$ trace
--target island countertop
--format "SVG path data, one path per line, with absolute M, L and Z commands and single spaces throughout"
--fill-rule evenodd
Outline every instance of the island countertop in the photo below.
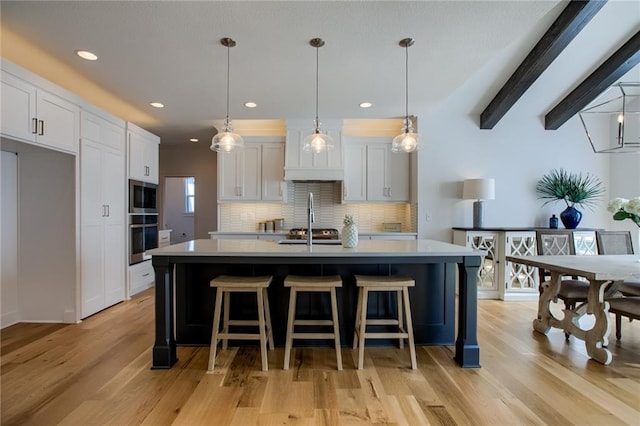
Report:
M 433 256 L 437 257 L 460 256 L 475 254 L 480 255 L 485 254 L 466 247 L 433 240 L 361 240 L 356 248 L 345 248 L 340 245 L 328 245 L 317 243 L 311 246 L 304 244 L 279 244 L 273 241 L 261 240 L 222 240 L 200 239 L 147 251 L 146 253 L 153 256 L 227 256 L 252 257 L 256 256 L 273 257 L 343 257 L 347 258 L 358 257 L 417 257 Z

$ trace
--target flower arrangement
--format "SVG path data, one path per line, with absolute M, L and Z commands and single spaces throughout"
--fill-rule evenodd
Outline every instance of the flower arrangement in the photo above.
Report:
M 629 200 L 622 198 L 616 198 L 610 201 L 606 209 L 614 214 L 612 219 L 622 221 L 620 220 L 631 219 L 640 229 L 640 197 L 636 197 Z
M 355 223 L 354 219 L 353 219 L 352 215 L 345 215 L 343 222 L 345 226 L 354 225 Z
M 575 173 L 570 173 L 561 168 L 552 170 L 538 181 L 535 189 L 538 194 L 538 198 L 546 200 L 544 204 L 560 200 L 564 201 L 568 207 L 572 207 L 577 204 L 591 207 L 604 192 L 601 180 L 597 177 L 589 174 Z

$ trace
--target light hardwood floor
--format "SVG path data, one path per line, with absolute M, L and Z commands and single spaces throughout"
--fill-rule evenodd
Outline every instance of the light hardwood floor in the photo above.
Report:
M 452 361 L 452 347 L 418 347 L 418 370 L 410 370 L 408 348 L 366 348 L 364 370 L 355 370 L 356 352 L 343 348 L 344 371 L 336 371 L 334 349 L 293 349 L 291 370 L 283 372 L 283 348 L 269 352 L 269 372 L 261 372 L 258 347 L 222 350 L 218 359 L 224 365 L 214 374 L 206 374 L 209 348 L 178 347 L 179 363 L 169 371 L 150 370 L 153 335 L 153 294 L 151 289 L 141 295 L 95 315 L 76 325 L 19 324 L 1 331 L 1 419 L 3 425 L 78 425 L 101 424 L 128 425 L 163 425 L 378 424 L 511 425 L 520 424 L 597 425 L 640 424 L 640 321 L 623 321 L 623 341 L 610 340 L 613 362 L 607 367 L 587 359 L 583 343 L 573 338 L 567 343 L 562 332 L 554 329 L 546 336 L 533 332 L 531 324 L 536 312 L 536 302 L 479 301 L 479 337 L 482 369 L 462 369 Z

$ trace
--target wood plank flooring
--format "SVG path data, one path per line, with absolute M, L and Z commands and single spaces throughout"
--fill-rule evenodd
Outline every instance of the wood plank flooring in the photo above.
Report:
M 640 425 L 640 321 L 623 321 L 623 338 L 618 343 L 613 336 L 609 346 L 613 353 L 613 363 L 607 367 L 588 359 L 583 342 L 572 337 L 567 343 L 562 332 L 554 329 L 546 336 L 533 332 L 531 323 L 536 313 L 536 302 L 479 301 L 479 337 L 482 369 L 462 369 L 452 361 L 453 347 L 418 347 L 418 370 L 411 371 L 408 349 L 366 347 L 364 370 L 356 371 L 357 354 L 349 348 L 343 348 L 344 371 L 337 371 L 334 351 L 330 348 L 294 348 L 290 371 L 282 370 L 283 348 L 269 352 L 269 372 L 261 372 L 258 347 L 219 349 L 218 363 L 222 364 L 213 375 L 206 372 L 209 348 L 178 347 L 179 363 L 169 371 L 150 369 L 154 330 L 153 289 L 142 294 L 74 325 L 20 324 L 1 330 L 1 425 L 273 425 L 280 424 L 311 425 L 393 424 L 404 425 L 512 425 L 519 424 L 578 425 Z

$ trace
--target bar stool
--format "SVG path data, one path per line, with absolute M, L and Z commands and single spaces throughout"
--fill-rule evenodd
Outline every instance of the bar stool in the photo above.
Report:
M 362 369 L 364 362 L 364 347 L 366 338 L 399 338 L 400 349 L 404 347 L 404 339 L 408 339 L 411 361 L 411 368 L 416 370 L 417 366 L 408 288 L 415 286 L 415 281 L 412 277 L 398 275 L 390 276 L 371 276 L 355 275 L 356 283 L 359 289 L 353 346 L 354 349 L 358 348 L 358 369 Z M 367 306 L 369 292 L 396 292 L 397 302 L 397 318 L 391 319 L 367 319 Z M 398 332 L 366 332 L 366 325 L 398 325 Z M 406 330 L 403 323 L 403 303 L 406 320 Z
M 336 294 L 336 287 L 342 287 L 342 281 L 340 275 L 324 276 L 304 276 L 290 275 L 285 278 L 284 283 L 284 287 L 290 287 L 290 296 L 284 362 L 284 370 L 289 370 L 290 354 L 292 347 L 293 339 L 307 338 L 312 339 L 334 339 L 336 353 L 337 369 L 342 371 L 342 362 Z M 330 292 L 332 320 L 304 320 L 295 318 L 297 294 L 301 292 Z M 307 326 L 333 326 L 333 333 L 307 332 L 294 332 L 294 325 Z
M 221 275 L 210 281 L 211 287 L 217 287 L 213 321 L 213 325 L 208 370 L 213 372 L 215 361 L 217 344 L 222 339 L 222 349 L 227 349 L 228 339 L 259 340 L 260 344 L 262 363 L 262 371 L 268 371 L 267 346 L 267 339 L 271 350 L 274 346 L 267 289 L 272 281 L 272 276 L 261 276 L 253 277 Z M 257 298 L 258 320 L 229 320 L 230 293 L 246 293 L 255 291 Z M 229 326 L 258 326 L 258 333 L 229 333 Z M 224 300 L 224 308 L 223 329 L 219 330 L 222 305 Z

